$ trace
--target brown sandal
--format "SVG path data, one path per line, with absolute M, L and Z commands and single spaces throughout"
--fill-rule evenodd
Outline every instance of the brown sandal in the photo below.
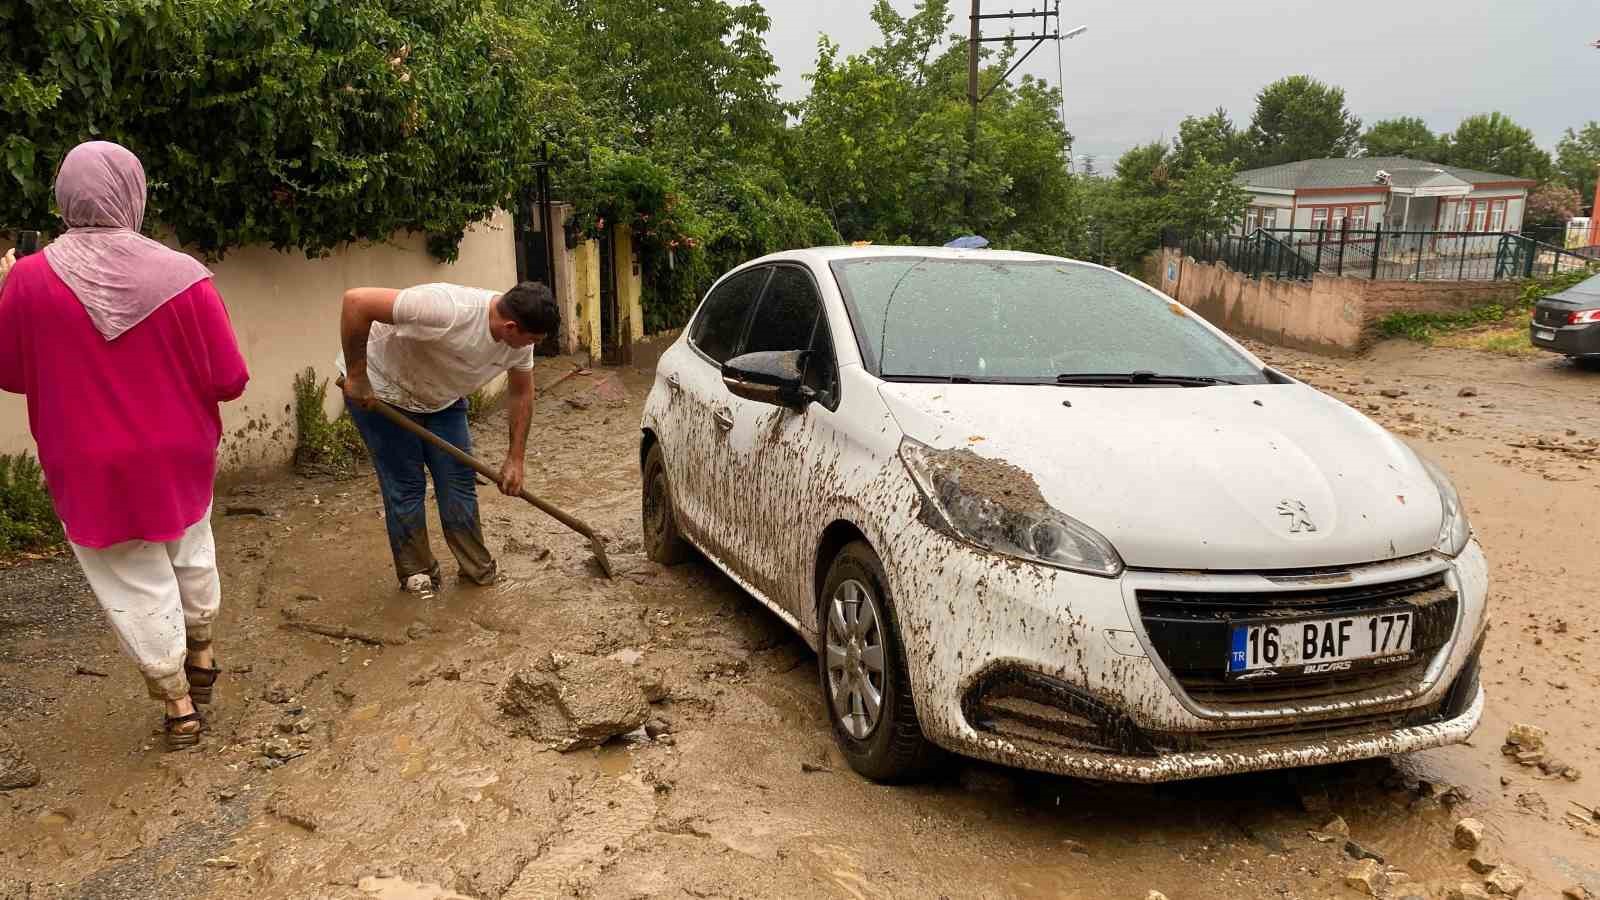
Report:
M 210 668 L 193 665 L 186 656 L 184 664 L 184 671 L 190 687 L 190 698 L 197 704 L 211 704 L 213 697 L 213 688 L 221 672 L 220 668 Z M 188 641 L 187 650 L 191 653 L 209 648 L 212 642 Z
M 198 710 L 178 717 L 167 716 L 164 720 L 164 736 L 166 752 L 170 752 L 183 749 L 197 745 L 205 724 L 202 716 Z M 187 730 L 179 731 L 178 727 L 194 721 L 199 725 L 192 731 Z

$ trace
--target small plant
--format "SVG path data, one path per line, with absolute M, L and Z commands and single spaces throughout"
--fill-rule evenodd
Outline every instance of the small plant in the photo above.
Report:
M 329 383 L 328 379 L 318 379 L 315 370 L 309 367 L 295 377 L 294 383 L 297 441 L 294 457 L 295 468 L 302 474 L 349 477 L 357 473 L 367 458 L 364 443 L 347 411 L 330 423 L 324 411 L 323 400 Z
M 0 455 L 0 555 L 48 549 L 60 545 L 64 540 L 63 531 L 44 482 L 39 464 L 31 455 L 25 453 L 16 455 Z
M 468 419 L 472 422 L 478 422 L 485 418 L 493 412 L 497 406 L 498 397 L 492 395 L 482 388 L 481 388 L 468 395 Z

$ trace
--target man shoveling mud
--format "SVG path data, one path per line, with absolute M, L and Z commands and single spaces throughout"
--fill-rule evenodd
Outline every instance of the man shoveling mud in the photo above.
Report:
M 445 539 L 465 579 L 481 586 L 496 579 L 497 567 L 484 543 L 479 521 L 474 472 L 371 410 L 375 400 L 389 403 L 432 433 L 470 452 L 466 397 L 503 372 L 507 375 L 510 445 L 499 476 L 499 490 L 513 496 L 523 489 L 525 452 L 533 405 L 532 347 L 558 328 L 560 313 L 547 286 L 526 281 L 502 294 L 451 284 L 428 284 L 407 289 L 359 288 L 345 292 L 341 322 L 342 355 L 339 364 L 350 412 L 373 458 L 384 502 L 386 524 L 398 580 L 406 590 L 424 594 L 440 587 L 440 572 L 429 542 L 424 505 L 427 472 L 431 472 Z

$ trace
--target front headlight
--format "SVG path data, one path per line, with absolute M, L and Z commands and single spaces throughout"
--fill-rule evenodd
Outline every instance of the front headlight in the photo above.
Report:
M 1432 479 L 1439 493 L 1443 513 L 1437 549 L 1452 557 L 1459 555 L 1471 539 L 1471 527 L 1457 492 L 1449 478 L 1438 466 L 1419 455 L 1419 460 Z
M 900 456 L 929 506 L 946 527 L 960 538 L 979 547 L 1024 560 L 1101 577 L 1117 577 L 1125 568 L 1119 554 L 1106 538 L 1087 525 L 1050 508 L 1039 493 L 1036 482 L 1026 472 L 1007 463 L 978 456 L 970 450 L 938 451 L 907 437 L 900 445 Z

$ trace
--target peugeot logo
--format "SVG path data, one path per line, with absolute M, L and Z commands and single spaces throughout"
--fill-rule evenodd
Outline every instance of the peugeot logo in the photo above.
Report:
M 1317 532 L 1316 524 L 1311 520 L 1308 509 L 1302 501 L 1296 500 L 1284 500 L 1277 507 L 1278 514 L 1289 518 L 1289 530 L 1291 534 L 1305 532 Z

